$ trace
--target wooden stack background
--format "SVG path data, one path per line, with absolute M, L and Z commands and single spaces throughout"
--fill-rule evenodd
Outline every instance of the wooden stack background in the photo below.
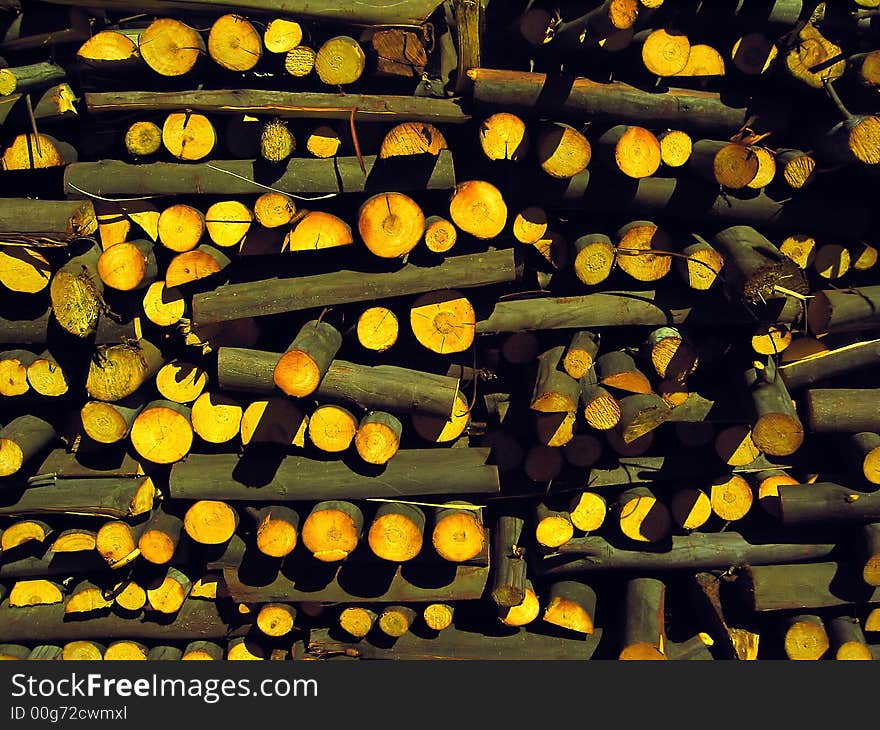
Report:
M 0 1 L 0 658 L 48 659 L 593 658 L 648 659 L 873 659 L 880 647 L 880 289 L 875 191 L 880 167 L 880 9 L 874 0 L 495 2 L 472 0 L 338 3 L 244 0 L 235 6 L 198 0 Z

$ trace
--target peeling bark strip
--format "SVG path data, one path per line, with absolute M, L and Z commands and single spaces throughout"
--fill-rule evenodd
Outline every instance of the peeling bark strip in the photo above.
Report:
M 474 82 L 474 102 L 499 106 L 508 111 L 530 111 L 550 116 L 618 123 L 645 124 L 655 127 L 665 126 L 700 131 L 738 131 L 757 113 L 763 130 L 783 131 L 788 124 L 788 109 L 768 101 L 753 99 L 744 100 L 739 106 L 729 106 L 715 93 L 670 88 L 666 93 L 653 93 L 619 82 L 601 84 L 585 78 L 551 77 L 545 74 L 480 68 L 468 70 L 468 75 Z
M 452 152 L 443 149 L 437 157 L 424 156 L 420 160 L 382 161 L 375 156 L 363 156 L 364 172 L 357 157 L 339 157 L 327 159 L 293 158 L 280 170 L 269 168 L 264 160 L 215 160 L 205 163 L 183 164 L 164 162 L 141 165 L 130 164 L 116 160 L 76 163 L 67 166 L 64 175 L 65 194 L 70 198 L 81 198 L 90 195 L 111 196 L 163 195 L 235 195 L 260 194 L 273 187 L 294 194 L 328 194 L 378 192 L 394 187 L 400 190 L 446 190 L 455 187 L 455 176 Z
M 172 498 L 189 500 L 210 499 L 234 501 L 289 501 L 374 498 L 403 498 L 407 496 L 451 494 L 493 494 L 499 491 L 498 467 L 488 463 L 490 448 L 456 448 L 452 449 L 403 449 L 380 471 L 378 477 L 367 471 L 354 471 L 343 461 L 319 461 L 297 456 L 286 456 L 278 463 L 259 455 L 254 458 L 242 457 L 232 454 L 190 454 L 187 460 L 174 464 L 169 479 L 169 488 Z
M 213 291 L 196 294 L 193 298 L 193 321 L 198 325 L 220 322 L 251 316 L 262 316 L 328 306 L 422 293 L 452 287 L 460 289 L 514 281 L 519 277 L 516 257 L 512 248 L 447 258 L 439 265 L 425 267 L 407 264 L 395 272 L 374 273 L 342 271 L 288 279 L 274 279 L 221 286 Z
M 133 13 L 144 11 L 166 14 L 176 14 L 184 10 L 207 13 L 228 12 L 241 12 L 279 16 L 288 16 L 302 20 L 348 23 L 358 25 L 421 25 L 441 3 L 441 0 L 399 0 L 392 2 L 385 0 L 359 0 L 355 3 L 333 3 L 320 0 L 90 0 L 89 7 L 113 9 Z M 54 4 L 80 5 L 82 0 L 48 0 Z
M 461 124 L 471 119 L 458 100 L 423 97 L 384 95 L 321 93 L 317 92 L 292 92 L 269 90 L 232 89 L 171 92 L 93 92 L 84 94 L 85 102 L 88 112 L 95 115 L 118 113 L 173 111 L 187 109 L 208 114 L 251 114 L 270 115 L 286 118 L 328 119 L 349 120 L 354 109 L 354 121 L 396 123 L 406 121 Z

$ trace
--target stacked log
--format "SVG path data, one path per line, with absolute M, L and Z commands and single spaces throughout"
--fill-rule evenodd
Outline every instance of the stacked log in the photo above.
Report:
M 50 0 L 50 11 L 26 0 L 0 16 L 0 593 L 0 658 L 195 660 L 355 658 L 544 659 L 869 659 L 880 623 L 880 416 L 880 293 L 873 188 L 880 161 L 879 73 L 869 19 L 809 3 L 665 3 L 655 0 L 543 4 L 424 0 L 333 7 L 301 2 L 170 0 Z M 20 21 L 41 11 L 43 33 Z

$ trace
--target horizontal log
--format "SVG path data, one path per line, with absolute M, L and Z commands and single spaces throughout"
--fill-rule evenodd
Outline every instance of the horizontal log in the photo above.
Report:
M 64 553 L 56 553 L 47 548 L 43 553 L 36 555 L 4 555 L 0 563 L 0 580 L 17 580 L 25 578 L 47 578 L 61 576 L 76 576 L 80 577 L 108 571 L 108 564 L 95 549 L 91 551 Z
M 861 342 L 833 350 L 780 366 L 778 372 L 788 389 L 791 390 L 811 385 L 822 380 L 868 368 L 880 364 L 880 340 L 875 339 L 867 342 Z
M 459 100 L 411 96 L 352 94 L 241 89 L 170 92 L 152 92 L 138 91 L 86 93 L 84 97 L 87 109 L 92 114 L 174 111 L 185 109 L 207 114 L 256 114 L 290 118 L 327 119 L 349 120 L 353 112 L 355 121 L 396 123 L 406 121 L 461 124 L 472 118 L 462 108 Z
M 69 199 L 93 196 L 182 195 L 235 195 L 262 194 L 270 187 L 296 194 L 326 194 L 379 192 L 393 188 L 399 191 L 428 190 L 446 190 L 455 187 L 455 174 L 452 153 L 448 150 L 441 150 L 437 157 L 425 156 L 380 160 L 375 156 L 363 156 L 364 172 L 357 157 L 311 158 L 291 158 L 286 165 L 274 166 L 261 160 L 215 160 L 210 162 L 189 164 L 162 162 L 147 164 L 131 164 L 116 160 L 71 163 L 64 170 L 64 193 Z
M 214 290 L 193 295 L 193 323 L 200 325 L 248 317 L 256 317 L 321 307 L 415 294 L 446 288 L 462 289 L 515 281 L 520 273 L 513 249 L 505 249 L 452 257 L 435 266 L 419 266 L 408 263 L 395 272 L 370 273 L 347 270 L 288 279 L 276 279 L 224 285 Z
M 779 490 L 779 502 L 783 526 L 790 526 L 810 524 L 862 523 L 880 521 L 880 491 L 872 492 L 864 492 L 834 483 L 821 482 L 807 485 L 780 485 Z
M 87 6 L 122 11 L 129 13 L 147 11 L 165 14 L 178 14 L 184 11 L 192 11 L 205 13 L 238 12 L 264 14 L 281 17 L 289 16 L 301 20 L 332 22 L 362 25 L 382 24 L 391 25 L 421 25 L 440 4 L 440 0 L 401 0 L 391 3 L 386 0 L 360 0 L 355 4 L 349 5 L 308 0 L 89 0 Z M 53 4 L 72 5 L 87 4 L 77 0 L 47 0 Z
M 51 308 L 41 309 L 33 313 L 26 311 L 20 305 L 5 307 L 0 317 L 0 345 L 13 344 L 25 344 L 42 345 L 52 341 L 56 335 L 66 336 L 62 331 L 60 326 L 55 320 Z M 107 316 L 100 316 L 95 334 L 94 344 L 113 344 L 128 340 L 136 340 L 141 338 L 141 325 L 138 316 L 120 323 Z
M 598 83 L 586 78 L 566 76 L 552 77 L 542 73 L 477 68 L 467 71 L 473 83 L 473 94 L 475 103 L 503 107 L 504 111 L 531 112 L 556 119 L 591 120 L 614 123 L 643 124 L 653 127 L 667 127 L 704 132 L 726 131 L 732 133 L 740 130 L 755 114 L 760 118 L 762 130 L 783 131 L 788 123 L 788 110 L 782 105 L 753 98 L 740 99 L 735 106 L 727 104 L 718 93 L 673 88 L 661 93 L 646 91 L 622 82 Z
M 65 243 L 78 237 L 91 235 L 97 231 L 98 227 L 94 206 L 91 201 L 58 201 L 17 198 L 0 198 L 0 243 L 11 242 L 32 242 L 37 243 L 46 238 L 46 242 Z
M 333 637 L 333 632 L 326 629 L 311 629 L 304 655 L 317 658 L 342 653 L 359 659 L 454 660 L 589 660 L 602 639 L 602 629 L 596 629 L 594 633 L 583 638 L 552 636 L 522 630 L 498 635 L 449 627 L 434 638 L 425 638 L 410 632 L 397 639 L 389 646 L 376 645 L 370 640 L 352 642 Z
M 78 113 L 75 105 L 76 97 L 70 86 L 65 82 L 46 90 L 32 100 L 33 117 L 37 122 L 77 117 Z M 10 96 L 0 98 L 0 127 L 4 127 L 8 131 L 13 128 L 20 129 L 30 129 L 30 123 L 24 94 L 17 93 Z
M 143 502 L 148 500 L 150 504 L 146 509 L 152 506 L 152 493 L 154 488 L 150 480 L 143 478 L 102 478 L 94 479 L 82 478 L 60 479 L 44 482 L 41 486 L 18 490 L 4 490 L 0 496 L 0 515 L 18 516 L 25 515 L 78 515 L 124 519 L 143 512 Z
M 554 180 L 528 170 L 516 170 L 507 177 L 505 192 L 529 191 L 528 205 L 540 205 L 549 210 L 572 209 L 601 213 L 614 212 L 636 217 L 666 216 L 690 222 L 751 225 L 761 229 L 782 231 L 801 230 L 858 238 L 870 233 L 873 215 L 869 199 L 854 193 L 846 197 L 830 192 L 822 194 L 817 190 L 788 199 L 774 197 L 765 191 L 738 194 L 728 191 L 719 192 L 717 188 L 697 178 L 686 176 L 680 178 L 657 176 L 635 180 L 600 169 L 588 169 L 567 180 Z
M 849 566 L 835 562 L 791 564 L 745 567 L 737 577 L 735 584 L 741 597 L 749 609 L 756 611 L 771 611 L 829 607 L 852 604 L 880 603 L 880 588 L 869 586 L 861 579 L 860 571 L 854 570 Z
M 837 544 L 837 539 L 829 540 L 828 536 L 806 537 L 800 542 L 791 541 L 794 536 L 781 530 L 764 535 L 746 535 L 734 532 L 712 533 L 693 532 L 687 535 L 673 535 L 669 544 L 635 545 L 616 545 L 602 537 L 592 535 L 572 539 L 538 561 L 535 567 L 539 574 L 560 575 L 608 571 L 663 572 L 682 570 L 722 570 L 746 564 L 761 565 L 821 560 L 829 557 Z
M 384 409 L 396 411 L 429 413 L 448 417 L 452 411 L 459 390 L 459 379 L 390 365 L 367 366 L 335 359 L 313 395 L 322 402 L 326 400 L 355 404 L 368 409 Z M 274 368 L 282 354 L 238 348 L 220 347 L 217 356 L 218 385 L 220 389 L 257 393 L 278 393 L 273 378 Z
M 84 450 L 72 453 L 60 448 L 49 452 L 36 471 L 28 480 L 30 485 L 36 486 L 58 478 L 124 477 L 142 476 L 144 472 L 136 460 L 129 453 L 113 450 L 101 450 L 90 454 Z
M 852 433 L 880 430 L 880 389 L 868 388 L 812 388 L 805 391 L 804 398 L 806 409 L 806 420 L 812 432 L 833 432 Z
M 14 641 L 26 637 L 39 637 L 40 641 L 108 640 L 115 639 L 169 641 L 222 638 L 232 633 L 234 627 L 222 618 L 214 601 L 188 599 L 174 616 L 165 616 L 163 621 L 153 613 L 148 616 L 129 619 L 112 613 L 98 616 L 90 616 L 88 620 L 68 621 L 62 604 L 10 608 L 7 601 L 0 605 L 0 641 Z
M 572 297 L 511 299 L 497 302 L 488 317 L 477 322 L 475 331 L 479 334 L 493 334 L 526 330 L 572 329 L 595 327 L 635 325 L 702 324 L 744 324 L 755 321 L 743 308 L 731 305 L 714 296 L 692 297 L 685 292 L 660 290 L 635 292 L 611 291 Z M 796 320 L 800 313 L 798 304 L 795 299 L 776 300 L 768 316 L 774 321 L 790 323 Z
M 378 603 L 419 603 L 441 601 L 475 600 L 481 597 L 488 582 L 489 567 L 463 565 L 387 564 L 370 568 L 362 564 L 326 565 L 327 571 L 319 571 L 310 566 L 305 570 L 289 562 L 273 581 L 249 585 L 240 571 L 224 568 L 222 576 L 222 592 L 238 603 L 261 603 L 303 601 L 338 603 L 356 603 L 367 601 Z
M 490 448 L 458 448 L 453 449 L 401 449 L 383 469 L 369 469 L 361 465 L 353 467 L 342 461 L 320 461 L 298 456 L 287 456 L 275 461 L 263 455 L 238 457 L 234 454 L 190 454 L 187 459 L 173 465 L 169 479 L 171 498 L 190 500 L 211 499 L 235 501 L 286 501 L 380 498 L 402 498 L 407 496 L 451 494 L 490 494 L 499 492 L 498 467 L 488 463 Z

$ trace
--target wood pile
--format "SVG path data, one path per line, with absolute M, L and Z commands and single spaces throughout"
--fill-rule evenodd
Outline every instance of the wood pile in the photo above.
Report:
M 368 1 L 352 5 L 296 0 L 214 0 L 0 0 L 0 659 L 485 659 L 872 659 L 880 650 L 880 272 L 875 188 L 880 166 L 880 12 L 873 0 L 698 0 Z

